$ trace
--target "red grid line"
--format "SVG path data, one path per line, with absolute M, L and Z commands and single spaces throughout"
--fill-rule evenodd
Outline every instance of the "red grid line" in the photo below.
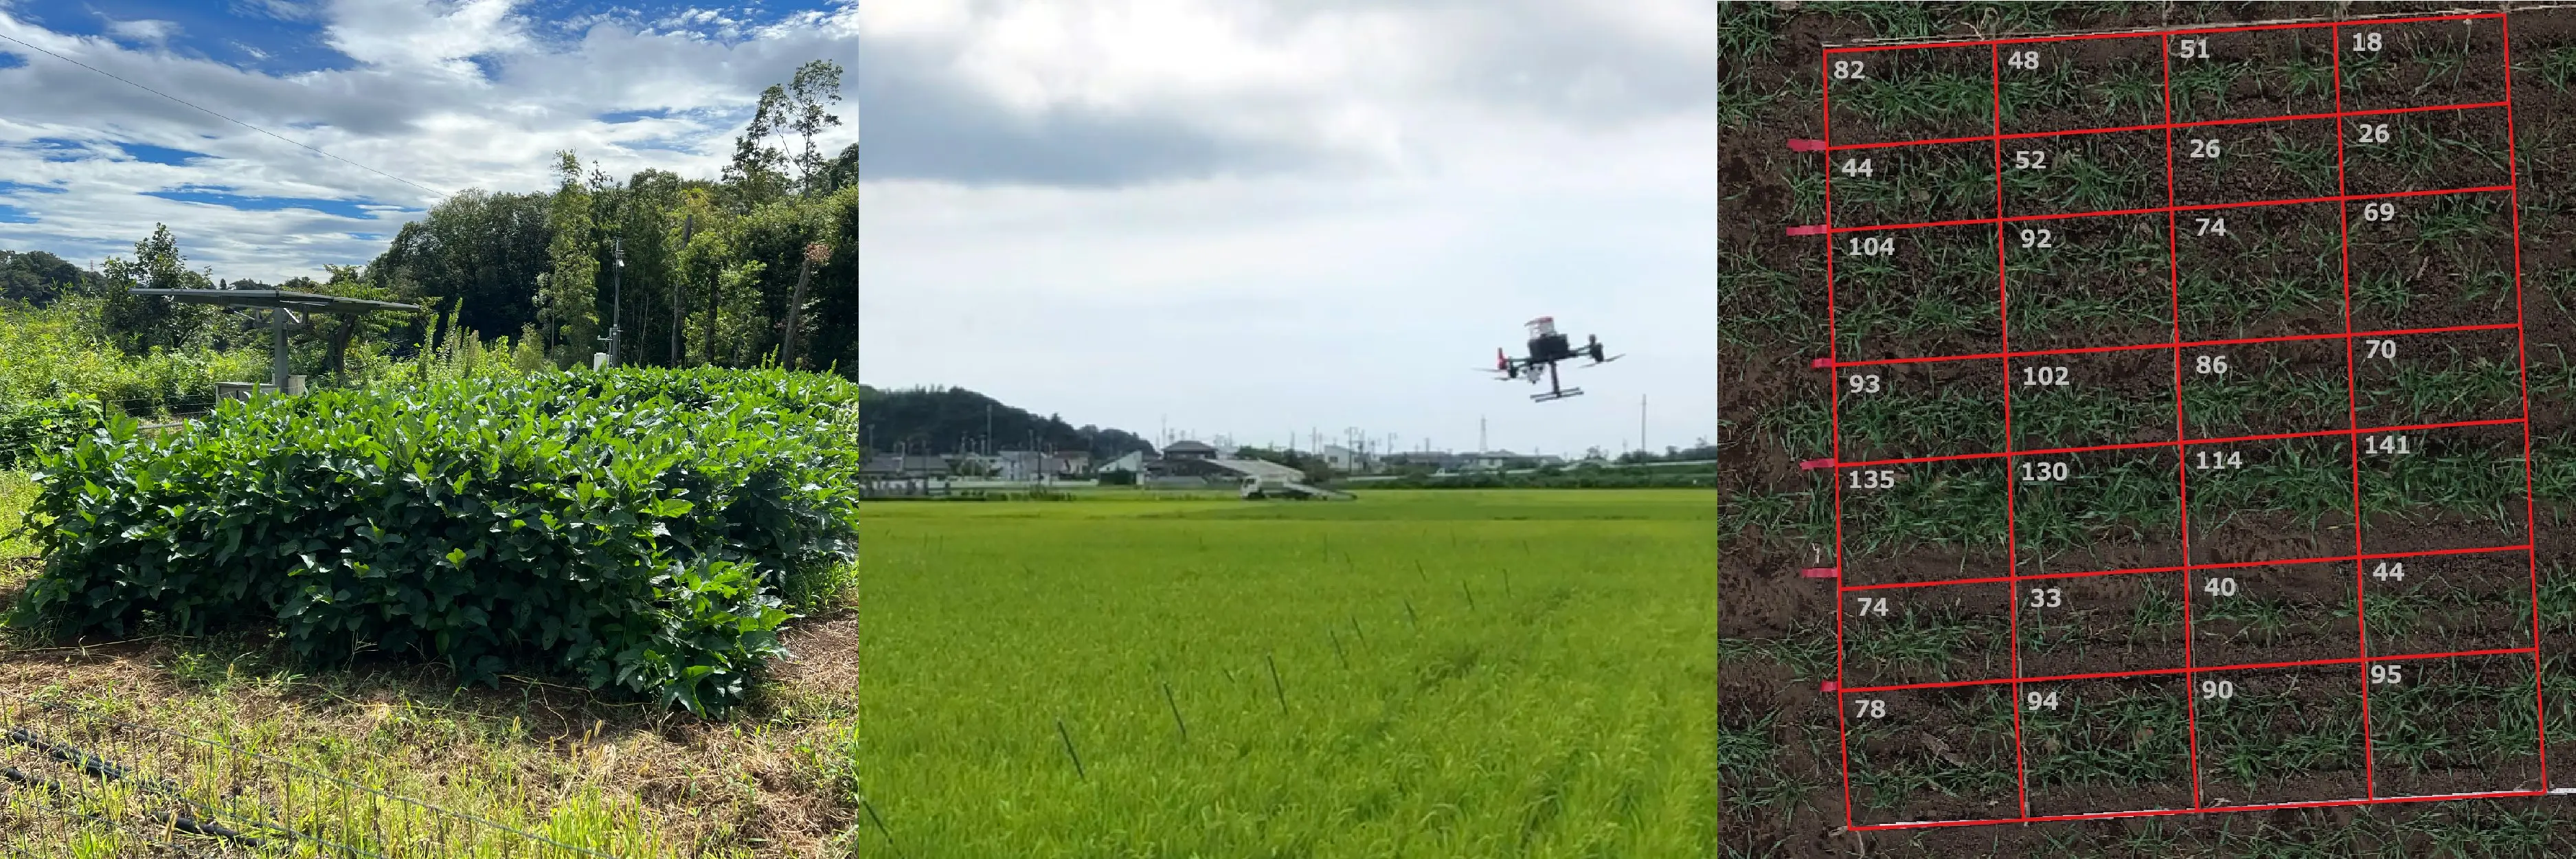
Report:
M 2518 186 L 2518 162 L 2515 144 L 2509 21 L 2499 17 L 2499 41 L 2502 57 L 2503 87 L 2507 95 L 2505 108 L 2508 175 L 2511 217 L 2512 254 L 2515 282 L 2518 377 L 2524 418 L 2523 441 L 2526 484 L 2526 539 L 2536 544 L 2536 504 L 2534 478 L 2531 468 L 2532 446 L 2529 422 L 2530 400 L 2528 384 L 2527 335 L 2521 327 L 2524 318 Z M 2539 652 L 2540 636 L 2538 604 L 2537 557 L 2536 550 L 2527 556 L 2531 584 L 2532 660 L 2535 682 L 2535 711 L 2541 790 L 2549 790 L 2545 701 Z
M 2206 563 L 2055 573 L 2037 573 L 1997 576 L 1838 586 L 1838 591 L 1852 591 L 2009 582 L 2039 579 L 2056 579 L 2273 566 L 2471 554 L 2529 551 L 2534 547 L 2528 543 L 2504 546 L 2476 547 L 2328 556 Z
M 1847 828 L 1856 822 L 1852 813 L 1848 714 L 1840 704 L 1844 699 L 1837 696 L 1835 710 Z M 1825 244 L 1825 273 L 1828 298 L 1828 365 L 1838 364 L 1833 268 L 1835 256 L 1829 239 Z M 1834 507 L 1834 565 L 1838 571 L 1843 568 L 1844 524 L 1842 482 L 1838 473 L 1828 472 Z M 1820 53 L 1819 66 L 1822 119 L 1819 138 L 1830 150 L 1831 136 L 1831 90 L 1830 55 Z M 1838 376 L 1828 376 L 1827 388 L 1829 419 L 1835 434 L 1830 443 L 1834 459 L 1840 460 L 1839 414 L 1840 382 Z M 1838 593 L 1834 611 L 1836 644 L 1835 665 L 1835 688 L 1840 689 L 1844 682 L 1844 617 Z M 1824 163 L 1824 228 L 1831 230 L 1833 169 L 1829 156 Z
M 2519 328 L 2519 323 L 2487 324 L 2370 331 L 2188 341 L 2174 343 L 2062 348 L 2055 349 L 1841 361 L 1837 358 L 1829 358 L 1817 366 L 1829 368 L 2014 358 L 2176 348 L 2199 348 L 2213 346 L 2259 344 L 2302 341 L 2405 336 L 2421 334 L 2513 329 Z
M 1935 138 L 1828 146 L 1827 151 L 1862 150 L 2001 140 L 2010 140 L 2162 130 L 2197 127 L 2299 121 L 2451 110 L 2483 109 L 2507 106 L 2505 101 L 2470 103 L 2242 118 L 2203 120 L 2176 123 L 2171 121 L 2169 110 L 2164 123 L 2116 127 L 2105 127 L 1944 138 Z
M 2307 198 L 2279 199 L 2064 213 L 2013 214 L 1992 218 L 1961 219 L 1942 221 L 1836 227 L 1827 229 L 1828 234 L 1974 225 L 2012 221 L 2050 220 L 2188 211 L 2224 210 L 2240 208 L 2359 201 L 2442 195 L 2512 191 L 2511 184 L 2447 189 L 2437 189 L 2355 195 L 2347 194 Z
M 2341 665 L 2357 665 L 2369 662 L 2399 662 L 2532 653 L 2535 646 L 2470 651 L 2392 655 L 2373 657 L 2359 656 L 2346 658 L 2120 671 L 2083 673 L 2034 677 L 1990 678 L 1969 680 L 1941 681 L 1846 688 L 1838 687 L 1838 691 L 1848 694 L 2006 684 L 2013 684 L 2016 691 L 2016 713 L 2020 708 L 2017 701 L 2021 684 L 2185 674 Z
M 2366 594 L 2364 572 L 2365 562 L 2354 561 L 2354 584 L 2359 637 L 2357 651 L 2364 667 L 2361 676 L 2361 708 L 2365 779 L 2365 796 L 2376 798 L 2375 759 L 2371 741 L 2369 693 Z M 2349 335 L 2352 316 L 2349 211 L 2338 211 L 2344 327 Z M 2361 498 L 2358 446 L 2347 445 L 2350 456 L 2354 555 L 2363 552 L 2362 534 L 2364 519 Z M 2358 432 L 2357 387 L 2357 367 L 2351 338 L 2346 338 L 2348 414 L 2351 426 Z M 2331 28 L 2334 100 L 2337 113 L 2344 107 L 2340 72 L 2341 26 Z M 2345 129 L 2339 122 L 2336 132 L 2338 193 L 2347 193 Z
M 2073 821 L 2202 813 L 2216 813 L 2371 805 L 2485 798 L 2512 798 L 2550 795 L 2550 791 L 2544 790 L 2499 791 L 2365 799 L 2314 801 L 2249 805 L 2213 806 L 2185 809 L 2161 809 L 1945 821 L 1929 821 L 1889 824 L 1862 824 L 1849 827 L 1855 831 L 1895 830 L 2018 823 Z
M 2018 626 L 2018 591 L 2008 591 L 2007 609 L 2011 612 L 2009 637 L 2013 647 L 2011 660 L 2014 682 L 2009 705 L 2013 718 L 2019 815 L 2029 816 L 2027 756 L 2022 732 Z M 2000 100 L 2000 46 L 1990 46 L 1990 79 L 1993 95 L 1992 109 L 1995 204 L 1999 216 L 2005 212 L 2001 161 Z M 2009 352 L 2009 286 L 2004 221 L 1999 217 L 1995 222 L 1995 249 L 1997 260 L 2000 346 Z M 2007 571 L 2017 575 L 2019 562 L 2015 529 L 2014 490 L 2008 480 L 2005 493 Z M 2011 367 L 2007 361 L 2002 368 L 2004 388 L 2002 433 L 2008 471 L 2013 445 Z
M 2174 35 L 2285 29 L 2327 29 L 2334 44 L 2338 45 L 2345 26 L 2426 21 L 2459 21 L 2495 18 L 2501 26 L 2505 17 L 2501 12 L 2442 16 L 2400 17 L 2346 21 L 2177 30 L 2154 33 L 2102 34 L 1987 40 L 1973 42 L 1839 48 L 1826 49 L 1826 54 L 1922 47 L 1994 46 L 1990 53 L 1990 71 L 1993 90 L 1993 135 L 1948 140 L 1833 146 L 1830 135 L 1830 62 L 1820 59 L 1820 74 L 1824 79 L 1824 151 L 1947 142 L 1990 141 L 1994 148 L 1997 218 L 1945 222 L 1836 228 L 1831 225 L 1831 172 L 1828 168 L 1825 189 L 1827 210 L 1825 233 L 1947 225 L 1996 224 L 2001 352 L 1985 355 L 1890 359 L 1854 362 L 1840 362 L 1834 305 L 1833 262 L 1829 243 L 1826 264 L 1828 303 L 1828 356 L 1820 365 L 1832 367 L 2057 354 L 2161 348 L 2173 349 L 2177 438 L 2173 443 L 2179 453 L 2186 445 L 2283 438 L 2342 435 L 2349 437 L 2368 431 L 2393 431 L 2486 425 L 2519 424 L 2523 427 L 2526 488 L 2526 537 L 2536 539 L 2536 505 L 2530 461 L 2527 343 L 2523 328 L 2517 158 L 2515 153 L 2509 44 L 2504 52 L 2506 100 L 2487 103 L 2357 111 L 2343 111 L 2339 47 L 2334 55 L 2335 113 L 2181 123 L 2171 122 L 2171 39 Z M 2350 233 L 2348 208 L 2339 215 L 2344 296 L 2344 330 L 2341 334 L 2307 335 L 2189 343 L 2182 341 L 2179 323 L 2178 212 L 2254 206 L 2333 202 L 2492 191 L 2503 191 L 2513 195 L 2513 255 L 2518 321 L 2508 324 L 2415 329 L 2377 332 L 2356 332 L 2351 329 L 2350 264 Z M 2500 107 L 2506 112 L 2509 177 L 2506 185 L 2474 188 L 2357 195 L 2347 193 L 2344 129 L 2337 128 L 2338 191 L 2345 192 L 2332 197 L 2189 206 L 2175 206 L 2172 141 L 2172 129 L 2185 127 L 2433 111 Z M 2016 220 L 2040 220 L 2122 214 L 2168 214 L 2169 277 L 2174 311 L 2172 340 L 2166 345 L 2091 347 L 2014 353 L 2009 346 L 2009 282 L 2005 256 L 2004 223 Z M 1836 609 L 1836 681 L 1832 688 L 1846 694 L 1916 688 L 2011 683 L 2020 817 L 1969 821 L 1930 821 L 1890 824 L 1857 824 L 1852 814 L 1850 756 L 1847 733 L 1849 714 L 1837 712 L 1837 723 L 1845 729 L 1842 746 L 1847 825 L 1853 830 L 1866 830 L 2167 815 L 2196 812 L 2345 806 L 2482 797 L 2538 796 L 2547 794 L 2545 724 L 2540 733 L 2543 789 L 2535 791 L 2497 791 L 2419 796 L 2379 797 L 2375 781 L 2375 758 L 2369 734 L 2369 685 L 2365 671 L 2362 679 L 2366 798 L 2238 806 L 2207 807 L 2203 801 L 2197 755 L 2196 717 L 2189 692 L 2185 694 L 2193 772 L 2193 808 L 2032 816 L 2029 812 L 2026 753 L 2022 738 L 2019 690 L 2027 682 L 2182 674 L 2188 690 L 2191 676 L 2201 672 L 2348 664 L 2365 667 L 2374 662 L 2496 655 L 2527 654 L 2532 658 L 2537 681 L 2539 640 L 2536 555 L 2530 543 L 2508 547 L 2484 547 L 2416 552 L 2364 553 L 2363 549 L 2358 450 L 2352 451 L 2351 475 L 2354 504 L 2354 553 L 2348 556 L 2198 564 L 2189 564 L 2189 529 L 2186 523 L 2181 535 L 2186 563 L 2180 566 L 2049 574 L 2021 575 L 2018 564 L 2017 537 L 2013 523 L 2014 487 L 2008 483 L 2006 495 L 2006 553 L 2012 565 L 2005 577 L 1855 586 L 1837 585 L 1837 591 L 1990 582 L 2017 582 L 2026 578 L 2057 578 L 2352 560 L 2355 564 L 2356 601 L 2364 598 L 2363 568 L 2368 559 L 2525 550 L 2531 575 L 2533 645 L 2520 648 L 2372 657 L 2367 644 L 2366 615 L 2361 619 L 2362 646 L 2356 656 L 2345 659 L 2245 664 L 2213 667 L 2197 665 L 2190 643 L 2189 575 L 2184 576 L 2186 629 L 2183 668 L 2028 678 L 2021 675 L 2018 658 L 2018 592 L 2012 593 L 2012 676 L 2008 679 L 1851 688 L 1844 685 L 1842 611 Z M 2345 342 L 2347 362 L 2348 425 L 2346 430 L 2198 440 L 2188 438 L 2180 386 L 2180 349 L 2186 346 L 2337 339 Z M 2485 421 L 2364 428 L 2358 426 L 2357 373 L 2352 337 L 2376 335 L 2387 336 L 2448 331 L 2508 329 L 2516 330 L 2523 408 L 2522 418 Z M 2164 123 L 2126 128 L 2003 134 L 2000 127 L 2000 45 L 2106 38 L 2140 38 L 2158 35 L 2164 47 Z M 2167 206 L 2153 209 L 2019 216 L 2004 215 L 2000 147 L 2003 140 L 2116 131 L 2165 130 Z M 1849 464 L 1853 468 L 1861 465 L 1999 457 L 2009 461 L 2020 456 L 2151 447 L 2162 447 L 2163 443 L 2021 451 L 2012 449 L 2010 362 L 2005 363 L 2004 450 L 1997 454 L 1920 458 Z M 1835 516 L 1835 569 L 1844 567 L 1841 481 L 1836 480 L 1834 490 Z M 1830 410 L 1835 436 L 1832 445 L 1836 464 L 1840 462 L 1839 395 Z M 2188 521 L 2188 469 L 2177 463 L 2183 517 Z M 2546 717 L 2542 689 L 2535 685 L 2535 708 Z M 1832 380 L 1838 395 L 1840 379 Z
M 2300 22 L 2241 26 L 2024 37 L 1997 39 L 1879 45 L 1835 46 L 1822 49 L 1825 55 L 1920 48 L 1955 48 L 1985 45 L 2025 44 L 2070 41 L 2244 32 L 2272 30 L 2325 28 L 2356 24 L 2376 25 L 2467 20 L 2505 17 L 2503 13 L 2476 13 L 2436 16 L 2373 18 L 2357 18 L 2339 22 Z
M 2168 195 L 2167 203 L 2169 282 L 2171 301 L 2172 379 L 2176 425 L 2177 479 L 2181 557 L 2186 566 L 2192 560 L 2188 468 L 2183 452 L 2190 436 L 2182 396 L 2179 273 L 2178 215 L 2171 210 L 2176 203 L 2171 87 L 2172 35 L 2160 38 L 2162 77 L 2161 108 L 2164 121 L 2164 169 Z M 2196 699 L 2191 693 L 2195 662 L 2192 578 L 2186 571 L 2179 579 L 2182 586 L 2184 673 L 2184 701 L 2186 708 L 2187 746 L 2191 776 L 2193 808 L 2204 805 L 2198 755 Z
M 2330 436 L 2349 436 L 2365 433 L 2414 431 L 2525 423 L 2523 418 L 2513 418 L 2426 424 L 2376 426 L 2347 429 L 2208 438 L 2186 438 L 2176 442 L 2140 442 L 2090 446 L 1914 457 L 1831 464 L 1834 469 L 1858 468 L 2021 456 L 2070 454 L 2141 449 L 2175 446 L 2205 445 Z

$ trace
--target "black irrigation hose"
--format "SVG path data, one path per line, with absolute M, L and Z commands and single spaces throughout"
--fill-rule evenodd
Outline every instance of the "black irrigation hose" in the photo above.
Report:
M 75 766 L 83 772 L 107 781 L 130 780 L 155 793 L 175 798 L 184 803 L 217 814 L 224 813 L 188 797 L 177 787 L 157 779 L 133 777 L 132 771 L 73 747 L 43 739 L 24 729 L 12 727 L 5 733 L 8 739 L 44 752 L 53 759 Z M 262 839 L 187 813 L 163 811 L 156 815 L 158 820 L 170 823 L 179 831 L 222 838 L 254 846 L 263 843 Z M 58 782 L 11 768 L 0 769 L 0 777 L 24 784 L 36 784 L 59 791 L 64 789 Z M 308 838 L 302 833 L 267 823 L 254 821 L 253 825 L 281 832 L 298 839 Z

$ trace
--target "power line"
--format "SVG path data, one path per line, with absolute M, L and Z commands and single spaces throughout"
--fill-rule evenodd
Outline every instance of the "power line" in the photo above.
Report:
M 4 40 L 106 76 L 172 101 L 316 153 L 418 189 L 441 198 L 446 198 L 450 195 L 282 136 L 270 131 L 132 81 L 1 33 L 0 40 Z

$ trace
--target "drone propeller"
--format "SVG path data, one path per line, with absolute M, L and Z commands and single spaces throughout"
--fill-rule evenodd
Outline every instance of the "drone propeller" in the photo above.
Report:
M 1624 353 L 1618 355 L 1614 355 L 1596 360 L 1589 364 L 1579 365 L 1585 367 L 1597 366 L 1614 361 L 1624 357 Z

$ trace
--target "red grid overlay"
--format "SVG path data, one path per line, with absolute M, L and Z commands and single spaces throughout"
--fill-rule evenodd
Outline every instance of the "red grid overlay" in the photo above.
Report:
M 1843 461 L 1840 373 L 1833 374 L 1833 458 L 1818 464 L 1832 468 L 1835 515 L 1835 568 L 1809 572 L 1837 582 L 1835 691 L 1849 829 L 1899 829 L 2543 795 L 2549 793 L 2544 723 L 2540 729 L 2539 789 L 2396 796 L 2383 794 L 2371 759 L 2368 668 L 2375 663 L 2527 654 L 2538 679 L 2538 613 L 2526 347 L 2523 336 L 2518 174 L 2514 160 L 2509 31 L 2504 14 L 2493 13 L 1827 48 L 1820 62 L 1825 94 L 1822 151 L 1828 159 L 1824 192 L 1829 355 L 1815 366 L 1833 368 L 2003 359 L 2002 444 L 1990 452 Z M 2362 201 L 2486 192 L 2510 194 L 2514 323 L 2356 331 L 2352 325 L 2351 214 L 2340 217 L 2343 323 L 2339 332 L 2220 340 L 2185 340 L 2181 322 L 2180 213 L 2204 210 Z M 2006 575 L 1850 585 L 1843 576 L 1845 470 L 1964 460 L 2001 460 L 2007 473 L 2021 457 L 2166 448 L 2175 450 L 2180 514 L 2181 564 L 2114 569 L 2025 573 L 2020 568 L 2011 487 L 2003 495 Z M 2020 662 L 2019 586 L 2010 589 L 2010 676 L 1852 687 L 1843 674 L 1846 594 L 1941 586 L 2157 574 L 2183 573 L 2182 644 L 2173 667 L 2025 677 Z M 2361 692 L 2363 795 L 2343 799 L 2255 804 L 2219 804 L 2202 793 L 2196 677 L 2211 672 L 2349 665 Z M 2024 684 L 2128 677 L 2165 677 L 2181 679 L 2191 768 L 2191 806 L 2036 815 L 2030 812 L 2029 766 L 2021 734 Z M 2008 687 L 2013 718 L 2016 805 L 2007 813 L 1975 819 L 1861 824 L 1853 811 L 1850 730 L 1855 719 L 1851 696 L 1898 690 L 1979 686 Z M 2165 214 L 2172 329 L 2168 342 L 2016 351 L 2011 347 L 2009 269 L 2005 262 L 2007 221 Z M 1836 234 L 1994 224 L 1999 327 L 1996 352 L 1840 360 L 1833 272 Z M 2373 553 L 2364 550 L 2360 451 L 2354 441 L 2381 433 L 2505 425 L 2521 427 L 2525 506 L 2523 541 L 2510 545 Z M 2327 556 L 2192 564 L 2188 451 L 2193 446 L 2311 437 L 2342 437 L 2351 451 L 2352 552 Z M 2352 564 L 2360 648 L 2350 657 L 2279 662 L 2202 664 L 2192 650 L 2192 571 L 2347 562 Z M 2362 613 L 2365 568 L 2377 560 L 2484 554 L 2521 554 L 2530 575 L 2530 646 L 2438 653 L 2370 653 L 2366 615 Z M 2013 429 L 2011 359 L 2020 357 L 2167 350 L 2174 387 L 2174 440 L 2097 446 L 2015 449 Z M 2264 435 L 2193 437 L 2184 419 L 2182 350 L 2196 347 L 2302 341 L 2342 341 L 2348 416 L 2344 426 Z M 1840 145 L 1832 142 L 1833 63 L 1836 57 L 1874 52 L 1988 46 L 1994 103 L 1990 134 Z M 2363 424 L 2358 398 L 2355 341 L 2411 335 L 2513 330 L 2522 416 L 2514 418 L 2407 425 Z M 2002 128 L 2005 46 L 2114 39 L 2158 40 L 2163 68 L 2162 123 L 2008 134 Z M 2289 29 L 2325 30 L 2334 58 L 2333 112 L 2175 122 L 2172 109 L 2177 36 Z M 2344 110 L 2342 63 L 2346 30 L 2397 24 L 2493 20 L 2503 35 L 2504 100 L 2369 110 Z M 2336 119 L 2336 195 L 2202 205 L 2175 205 L 2174 132 L 2180 128 Z M 2508 168 L 2505 185 L 2355 195 L 2346 188 L 2346 118 L 2502 107 Z M 2161 207 L 2054 214 L 2007 213 L 2002 148 L 2007 140 L 2162 130 L 2166 200 Z M 1995 216 L 1931 222 L 1834 226 L 1832 222 L 1835 153 L 1980 141 L 1993 148 Z M 2536 681 L 2533 705 L 2545 714 Z

